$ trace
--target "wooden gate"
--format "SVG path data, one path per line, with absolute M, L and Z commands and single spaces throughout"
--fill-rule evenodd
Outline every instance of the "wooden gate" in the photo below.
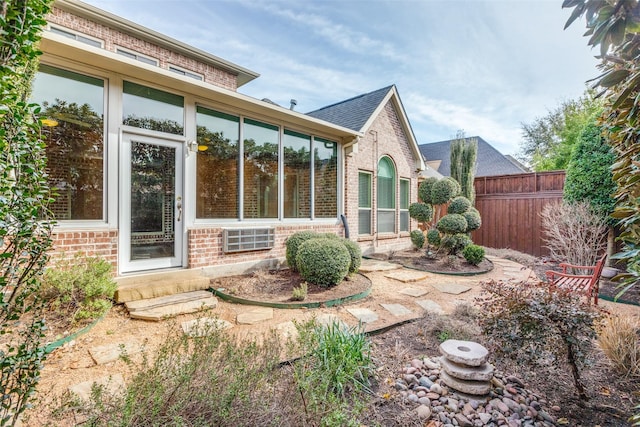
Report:
M 545 205 L 552 202 L 560 202 L 562 198 L 565 176 L 565 171 L 553 171 L 551 172 L 529 173 L 524 174 L 482 177 L 476 178 L 474 183 L 476 194 L 475 206 L 479 211 L 482 218 L 482 225 L 480 229 L 472 233 L 472 238 L 475 243 L 483 246 L 497 248 L 510 248 L 536 256 L 548 255 L 548 251 L 542 239 L 541 213 Z

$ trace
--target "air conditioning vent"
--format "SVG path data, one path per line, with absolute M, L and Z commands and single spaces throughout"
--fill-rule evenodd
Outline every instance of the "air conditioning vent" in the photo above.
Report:
M 275 240 L 275 228 L 242 228 L 240 229 L 223 229 L 223 251 L 226 253 L 273 249 Z

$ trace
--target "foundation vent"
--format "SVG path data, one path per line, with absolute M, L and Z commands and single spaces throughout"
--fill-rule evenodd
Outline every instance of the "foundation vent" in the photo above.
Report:
M 223 251 L 226 253 L 273 249 L 275 240 L 275 228 L 241 228 L 239 229 L 223 229 Z

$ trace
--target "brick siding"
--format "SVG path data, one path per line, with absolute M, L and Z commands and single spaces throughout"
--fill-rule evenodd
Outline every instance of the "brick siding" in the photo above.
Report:
M 88 256 L 93 256 L 103 258 L 114 266 L 115 271 L 117 271 L 117 262 L 118 230 L 93 231 L 85 230 L 80 231 L 76 230 L 54 229 L 52 236 L 53 244 L 51 253 L 51 264 L 55 265 L 56 260 L 72 260 L 75 254 L 81 252 Z

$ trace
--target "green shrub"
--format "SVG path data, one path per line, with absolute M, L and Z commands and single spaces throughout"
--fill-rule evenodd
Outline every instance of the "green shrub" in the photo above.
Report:
M 419 198 L 423 203 L 428 204 L 433 204 L 432 197 L 431 199 L 432 189 L 433 185 L 439 180 L 434 177 L 429 177 L 420 184 L 418 188 L 418 194 Z
M 292 292 L 292 296 L 291 300 L 294 301 L 303 301 L 307 298 L 308 287 L 306 282 L 302 282 L 299 288 L 294 288 Z
M 462 253 L 464 257 L 468 263 L 477 266 L 483 260 L 485 255 L 485 251 L 483 247 L 478 245 L 470 244 L 464 248 Z
M 433 208 L 431 205 L 423 203 L 412 203 L 409 207 L 409 215 L 413 218 L 420 222 L 429 222 L 433 217 Z
M 332 239 L 322 238 L 312 238 L 302 243 L 298 249 L 296 259 L 296 264 L 303 279 L 318 286 L 329 287 L 338 284 L 348 275 L 351 262 L 351 256 L 349 251 L 341 241 Z
M 442 239 L 441 246 L 445 248 L 450 255 L 456 255 L 466 247 L 472 243 L 472 242 L 468 235 L 461 233 L 450 235 L 445 235 Z
M 341 239 L 343 238 L 335 233 L 327 232 L 325 233 L 318 233 L 316 237 L 322 238 L 337 239 Z
M 462 214 L 467 222 L 467 227 L 466 232 L 470 232 L 479 229 L 482 223 L 481 218 L 479 212 L 475 208 L 471 208 L 471 209 L 463 213 Z
M 468 211 L 472 206 L 470 200 L 463 196 L 457 196 L 452 199 L 449 204 L 447 209 L 447 213 L 452 214 L 462 214 Z
M 350 256 L 349 273 L 357 273 L 361 265 L 362 261 L 362 253 L 361 249 L 358 244 L 348 239 L 341 239 L 341 241 L 348 251 Z
M 65 313 L 74 321 L 97 319 L 112 307 L 112 299 L 117 288 L 112 276 L 112 265 L 103 259 L 95 257 L 87 257 L 81 253 L 77 253 L 72 260 L 58 263 L 56 267 L 47 269 L 43 277 L 41 290 L 42 294 L 51 306 L 58 314 Z
M 287 263 L 289 267 L 293 272 L 298 270 L 296 263 L 297 252 L 301 244 L 306 241 L 310 239 L 318 237 L 318 233 L 311 231 L 302 231 L 295 233 L 288 238 L 285 243 L 286 247 L 286 257 Z
M 439 231 L 446 234 L 453 234 L 462 233 L 467 232 L 468 224 L 464 216 L 459 214 L 447 214 L 441 218 L 438 222 L 436 226 Z
M 453 178 L 448 177 L 439 180 L 433 184 L 431 194 L 431 200 L 432 204 L 437 205 L 443 204 L 448 202 L 452 198 L 458 195 L 461 191 L 460 186 Z
M 423 232 L 420 230 L 412 230 L 410 234 L 411 241 L 413 245 L 414 245 L 416 249 L 421 249 L 424 245 L 425 241 L 425 237 Z
M 440 232 L 436 229 L 430 229 L 427 233 L 427 240 L 429 244 L 433 246 L 438 247 L 441 245 L 441 239 Z

